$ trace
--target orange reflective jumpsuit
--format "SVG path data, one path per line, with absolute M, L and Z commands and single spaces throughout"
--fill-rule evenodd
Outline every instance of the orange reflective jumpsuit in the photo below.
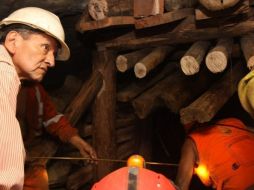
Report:
M 30 83 L 23 86 L 18 97 L 17 116 L 19 120 L 21 128 L 26 150 L 28 156 L 54 156 L 46 154 L 52 154 L 55 150 L 57 145 L 52 138 L 49 138 L 50 135 L 46 134 L 45 131 L 52 135 L 60 138 L 60 140 L 64 142 L 68 142 L 71 137 L 77 134 L 77 129 L 73 128 L 67 120 L 63 115 L 58 113 L 54 105 L 51 101 L 50 98 L 43 88 L 39 83 Z M 26 163 L 25 174 L 24 190 L 48 190 L 48 178 L 45 166 L 45 160 L 30 160 Z
M 195 142 L 198 153 L 199 164 L 202 164 L 206 166 L 210 174 L 210 178 L 212 182 L 214 187 L 218 190 L 228 190 L 226 189 L 235 190 L 241 190 L 254 189 L 254 133 L 244 130 L 247 127 L 239 120 L 234 118 L 225 119 L 217 122 L 214 126 L 204 127 L 193 133 L 190 136 L 193 140 Z

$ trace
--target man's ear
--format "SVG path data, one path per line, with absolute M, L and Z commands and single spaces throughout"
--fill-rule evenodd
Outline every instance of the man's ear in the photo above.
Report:
M 18 32 L 16 31 L 10 31 L 6 36 L 4 44 L 9 53 L 14 54 L 16 49 L 17 43 L 18 38 L 20 37 Z

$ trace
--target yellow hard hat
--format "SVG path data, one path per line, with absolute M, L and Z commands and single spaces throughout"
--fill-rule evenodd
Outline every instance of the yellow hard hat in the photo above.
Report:
M 242 78 L 238 85 L 238 93 L 239 99 L 243 108 L 250 114 L 253 119 L 254 117 L 254 70 L 251 70 L 246 76 Z
M 41 8 L 35 7 L 25 7 L 27 8 L 22 8 L 15 11 L 1 21 L 0 22 L 0 27 L 5 26 L 3 25 L 18 24 L 22 24 L 27 25 L 36 29 L 38 29 L 53 37 L 54 38 L 60 43 L 61 47 L 58 51 L 56 59 L 59 60 L 65 60 L 69 59 L 70 55 L 70 51 L 66 43 L 65 42 L 65 34 L 60 20 L 58 16 L 48 11 Z

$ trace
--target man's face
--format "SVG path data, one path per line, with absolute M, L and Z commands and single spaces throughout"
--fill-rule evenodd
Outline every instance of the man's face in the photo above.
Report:
M 54 67 L 55 63 L 55 57 L 57 50 L 57 45 L 56 40 L 52 37 L 45 34 L 39 34 L 35 33 L 33 34 L 29 34 L 29 36 L 25 38 L 20 34 L 18 34 L 19 36 L 17 39 L 15 46 L 15 50 L 12 57 L 13 58 L 13 62 L 15 66 L 20 79 L 30 80 L 41 81 L 45 75 L 49 67 Z

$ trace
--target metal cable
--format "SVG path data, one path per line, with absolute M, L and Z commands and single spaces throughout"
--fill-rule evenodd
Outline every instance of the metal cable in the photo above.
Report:
M 127 163 L 127 161 L 126 160 L 112 159 L 99 158 L 95 159 L 90 158 L 86 157 L 29 157 L 29 159 L 41 159 L 58 160 L 89 160 L 93 161 L 110 162 Z M 172 163 L 167 163 L 155 162 L 151 162 L 149 161 L 144 163 L 147 165 L 158 165 L 165 166 L 178 167 L 178 164 Z

